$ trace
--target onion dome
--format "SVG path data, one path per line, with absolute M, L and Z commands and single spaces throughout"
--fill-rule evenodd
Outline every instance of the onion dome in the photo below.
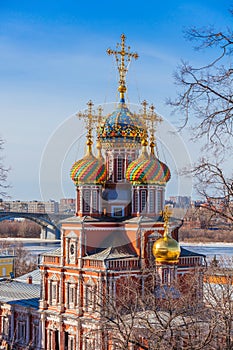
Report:
M 116 142 L 127 142 L 131 141 L 131 140 L 135 142 L 140 143 L 143 135 L 144 129 L 142 121 L 140 121 L 139 117 L 130 112 L 130 111 L 126 105 L 123 98 L 122 98 L 116 110 L 108 115 L 104 123 L 100 128 L 100 136 L 102 143 L 109 142 L 107 141 Z
M 72 167 L 70 173 L 71 178 L 75 183 L 76 185 L 81 184 L 99 184 L 103 183 L 106 179 L 107 174 L 105 164 L 104 166 L 103 161 L 99 156 L 98 160 L 92 153 L 91 150 L 91 144 L 89 140 L 87 154 L 82 159 L 75 162 Z
M 180 247 L 178 242 L 169 235 L 168 234 L 166 235 L 165 233 L 164 237 L 159 238 L 154 244 L 152 250 L 154 256 L 156 260 L 156 262 L 161 263 L 173 264 L 178 262 L 180 254 Z
M 141 156 L 137 159 L 131 162 L 128 167 L 126 173 L 126 179 L 134 184 L 164 184 L 168 182 L 171 176 L 168 166 L 156 158 L 156 157 L 152 152 L 149 156 L 145 148 L 148 143 L 144 144 L 143 150 Z
M 178 242 L 170 236 L 169 231 L 169 220 L 171 213 L 169 209 L 167 205 L 163 213 L 164 221 L 164 236 L 158 239 L 153 245 L 152 250 L 153 256 L 154 256 L 157 263 L 164 264 L 174 264 L 178 262 L 180 254 L 180 246 Z

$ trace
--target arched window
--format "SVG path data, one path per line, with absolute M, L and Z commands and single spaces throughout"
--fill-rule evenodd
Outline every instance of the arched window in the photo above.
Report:
M 162 209 L 163 206 L 162 201 L 162 191 L 160 190 L 158 191 L 157 192 L 157 213 L 159 213 Z
M 133 205 L 134 203 L 133 212 L 136 213 L 138 212 L 138 194 L 137 190 L 134 190 L 134 196 L 133 200 L 134 198 L 134 202 Z
M 150 189 L 149 196 L 149 211 L 150 213 L 154 213 L 155 211 L 155 193 L 153 189 Z
M 147 197 L 147 191 L 145 190 L 141 190 L 141 212 L 144 211 L 146 211 Z
M 89 189 L 85 189 L 83 193 L 83 211 L 86 212 L 90 212 L 90 191 Z
M 94 213 L 98 212 L 98 205 L 97 194 L 97 190 L 93 190 L 92 193 L 92 212 Z
M 88 283 L 85 287 L 85 301 L 84 306 L 85 304 L 85 310 L 87 311 L 91 311 L 95 308 L 96 302 L 96 286 L 94 285 L 90 285 Z
M 122 157 L 120 156 L 118 156 L 117 159 L 117 181 L 121 181 L 123 178 L 123 168 L 124 162 Z

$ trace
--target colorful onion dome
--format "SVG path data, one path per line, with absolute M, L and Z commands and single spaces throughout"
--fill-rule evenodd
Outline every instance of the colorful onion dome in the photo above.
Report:
M 109 140 L 117 142 L 127 142 L 130 140 L 136 141 L 136 142 L 140 143 L 144 130 L 142 121 L 140 121 L 139 117 L 130 112 L 125 103 L 123 98 L 115 111 L 109 115 L 107 117 L 104 123 L 100 128 L 100 137 L 102 142 L 108 142 Z
M 126 171 L 126 179 L 131 182 L 135 184 L 164 184 L 168 182 L 171 176 L 170 171 L 167 165 L 160 161 L 152 154 L 149 156 L 145 150 L 140 157 L 130 163 Z
M 164 264 L 173 264 L 178 262 L 180 254 L 180 247 L 179 243 L 168 234 L 164 233 L 164 237 L 159 238 L 153 245 L 152 249 L 153 255 L 154 256 L 157 263 Z
M 106 179 L 107 174 L 105 165 L 103 163 L 101 159 L 96 159 L 91 152 L 88 152 L 86 156 L 80 160 L 76 161 L 72 167 L 71 170 L 70 174 L 71 178 L 75 183 L 76 185 L 81 184 L 99 184 L 103 183 Z

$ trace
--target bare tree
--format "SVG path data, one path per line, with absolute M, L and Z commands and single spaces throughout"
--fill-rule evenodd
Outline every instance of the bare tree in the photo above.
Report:
M 205 273 L 204 290 L 203 296 L 206 307 L 210 310 L 211 314 L 215 321 L 215 327 L 216 349 L 220 349 L 233 350 L 233 283 L 232 258 L 222 258 L 218 261 L 215 256 L 211 265 Z
M 223 31 L 215 30 L 215 28 L 191 28 L 186 33 L 187 39 L 196 43 L 195 49 L 198 51 L 207 50 L 211 55 L 214 48 L 215 57 L 201 67 L 195 67 L 190 63 L 182 61 L 175 74 L 175 83 L 179 86 L 180 90 L 175 100 L 168 101 L 171 106 L 177 111 L 181 112 L 184 117 L 183 128 L 192 123 L 192 128 L 193 139 L 197 140 L 201 138 L 206 140 L 206 144 L 202 151 L 204 155 L 194 166 L 191 172 L 196 180 L 196 188 L 199 193 L 207 199 L 217 199 L 225 204 L 224 210 L 219 210 L 218 215 L 225 216 L 231 221 L 233 221 L 232 213 L 233 177 L 232 173 L 227 173 L 224 169 L 223 163 L 227 158 L 231 159 L 233 134 L 233 78 L 232 59 L 231 59 L 233 47 L 233 32 L 230 28 Z M 210 205 L 209 210 L 217 212 L 218 211 L 214 206 Z
M 200 271 L 190 276 L 186 282 L 183 280 L 181 284 L 174 280 L 170 285 L 158 285 L 158 277 L 154 269 L 152 271 L 147 271 L 143 272 L 142 279 L 132 278 L 126 278 L 122 280 L 118 280 L 116 287 L 116 293 L 113 297 L 112 292 L 101 294 L 98 298 L 100 302 L 96 309 L 99 313 L 102 324 L 102 328 L 112 343 L 114 349 L 129 349 L 134 348 L 146 350 L 167 349 L 216 349 L 215 335 L 216 319 L 203 304 L 200 291 Z M 142 280 L 144 281 L 142 289 Z
M 166 285 L 160 285 L 156 270 L 144 271 L 140 278 L 135 277 L 128 277 L 121 279 L 116 279 L 115 292 L 113 292 L 112 287 L 101 288 L 101 293 L 96 292 L 95 314 L 98 320 L 98 326 L 96 330 L 92 328 L 88 336 L 94 339 L 99 338 L 95 335 L 101 331 L 107 338 L 113 349 L 135 349 L 146 350 L 171 349 L 176 350 L 180 349 L 187 350 L 233 350 L 233 282 L 232 259 L 223 259 L 219 261 L 215 258 L 212 264 L 204 269 L 198 267 L 194 273 L 186 275 L 185 279 L 174 281 Z M 95 342 L 94 346 L 90 345 L 90 349 L 103 348 Z
M 18 277 L 22 275 L 32 271 L 38 267 L 37 262 L 37 258 L 30 253 L 27 249 L 25 249 L 22 242 L 20 242 L 12 244 L 6 241 L 1 241 L 0 244 L 0 254 L 11 254 L 15 256 L 14 267 L 14 271 L 15 277 Z

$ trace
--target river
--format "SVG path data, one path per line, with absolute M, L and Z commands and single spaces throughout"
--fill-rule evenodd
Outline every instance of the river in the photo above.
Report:
M 221 257 L 233 257 L 233 243 L 200 243 L 194 244 L 196 243 L 192 243 L 180 242 L 181 246 L 191 251 L 206 255 L 208 261 L 210 260 L 216 255 L 217 260 Z M 38 255 L 50 250 L 56 249 L 61 245 L 59 240 L 54 241 L 50 240 L 51 241 L 42 240 L 44 241 L 33 239 L 14 239 L 8 240 L 12 242 L 12 246 L 16 242 L 22 241 L 25 248 L 30 251 L 34 255 Z

